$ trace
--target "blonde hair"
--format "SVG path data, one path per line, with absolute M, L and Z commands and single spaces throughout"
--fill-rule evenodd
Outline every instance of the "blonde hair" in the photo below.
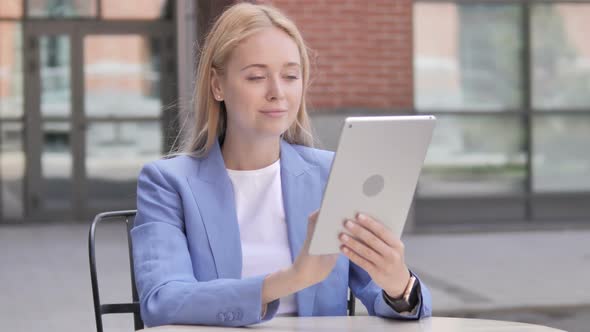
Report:
M 216 140 L 223 140 L 225 134 L 227 117 L 224 103 L 215 100 L 210 86 L 212 68 L 222 74 L 229 58 L 231 53 L 241 41 L 266 28 L 273 27 L 279 28 L 290 36 L 297 45 L 300 55 L 303 89 L 302 98 L 296 119 L 282 136 L 284 140 L 290 143 L 308 146 L 313 146 L 313 137 L 306 107 L 305 97 L 309 82 L 309 71 L 310 63 L 307 48 L 299 31 L 293 22 L 277 9 L 268 5 L 263 5 L 247 3 L 239 3 L 228 8 L 217 20 L 206 37 L 201 53 L 197 71 L 194 95 L 194 109 L 188 115 L 181 127 L 177 140 L 181 138 L 181 143 L 172 155 L 181 154 L 188 154 L 200 157 L 206 156 Z M 188 123 L 188 129 L 184 128 Z

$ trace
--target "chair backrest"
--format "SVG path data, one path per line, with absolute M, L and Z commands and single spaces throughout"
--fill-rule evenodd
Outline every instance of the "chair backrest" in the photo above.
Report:
M 143 329 L 144 325 L 140 315 L 140 308 L 137 290 L 135 284 L 134 269 L 132 253 L 132 245 L 130 235 L 130 231 L 133 225 L 134 218 L 136 214 L 136 210 L 127 210 L 125 211 L 116 211 L 101 213 L 95 217 L 91 225 L 89 233 L 89 257 L 91 281 L 95 314 L 96 326 L 98 332 L 103 332 L 102 315 L 109 314 L 132 313 L 134 317 L 134 326 L 135 330 Z M 100 300 L 96 266 L 95 243 L 95 234 L 98 224 L 104 221 L 123 221 L 126 223 L 128 250 L 131 274 L 132 302 L 128 303 L 101 304 Z
M 354 295 L 353 294 L 351 289 L 349 289 L 349 296 L 347 304 L 348 311 L 348 315 L 351 316 L 355 316 L 355 309 L 356 299 Z
M 91 280 L 95 315 L 96 324 L 98 332 L 103 332 L 102 315 L 106 314 L 123 313 L 133 313 L 135 330 L 143 329 L 144 325 L 140 315 L 140 309 L 138 295 L 135 283 L 134 267 L 133 263 L 132 246 L 130 235 L 130 231 L 133 226 L 134 218 L 136 214 L 136 210 L 128 210 L 124 211 L 116 211 L 101 213 L 95 217 L 90 228 L 89 237 L 89 256 Z M 132 299 L 132 303 L 101 304 L 100 300 L 98 282 L 96 268 L 95 241 L 95 234 L 97 225 L 105 220 L 118 221 L 122 220 L 126 222 L 128 250 L 131 275 Z M 348 316 L 355 316 L 355 305 L 356 299 L 350 289 L 347 302 Z

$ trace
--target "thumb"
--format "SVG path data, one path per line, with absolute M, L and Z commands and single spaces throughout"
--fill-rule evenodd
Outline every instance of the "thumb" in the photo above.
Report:
M 309 221 L 313 221 L 315 223 L 317 221 L 319 214 L 319 210 L 315 210 L 308 218 Z
M 309 216 L 308 221 L 306 239 L 304 244 L 304 248 L 305 252 L 308 252 L 310 245 L 315 229 L 319 213 L 319 210 L 316 210 Z

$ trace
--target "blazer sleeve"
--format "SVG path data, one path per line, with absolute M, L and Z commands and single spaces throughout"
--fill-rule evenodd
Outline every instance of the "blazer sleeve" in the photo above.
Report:
M 181 197 L 154 162 L 143 167 L 138 179 L 137 202 L 138 213 L 131 233 L 136 283 L 140 299 L 141 315 L 146 326 L 177 324 L 235 326 L 243 326 L 257 323 L 270 319 L 276 314 L 279 304 L 279 299 L 268 304 L 265 316 L 261 317 L 261 297 L 264 275 L 241 279 L 219 279 L 207 281 L 200 281 L 195 278 L 185 231 Z
M 430 292 L 426 286 L 420 280 L 415 274 L 411 272 L 417 279 L 420 289 L 418 303 L 415 309 L 410 313 L 401 314 L 397 312 L 387 304 L 382 294 L 382 289 L 373 281 L 368 273 L 360 267 L 352 262 L 350 262 L 349 269 L 349 285 L 354 295 L 360 299 L 367 309 L 370 315 L 375 315 L 383 317 L 405 320 L 415 320 L 427 317 L 432 316 L 432 305 Z

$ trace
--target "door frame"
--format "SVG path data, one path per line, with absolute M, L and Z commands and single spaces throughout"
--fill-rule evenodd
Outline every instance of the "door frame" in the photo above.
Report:
M 114 21 L 80 20 L 61 21 L 49 20 L 32 20 L 23 22 L 23 35 L 24 45 L 23 60 L 25 76 L 24 80 L 25 114 L 24 124 L 25 130 L 25 144 L 26 166 L 24 190 L 25 221 L 82 220 L 89 217 L 99 211 L 89 211 L 87 202 L 86 151 L 86 130 L 88 122 L 94 120 L 86 115 L 84 104 L 85 97 L 84 76 L 84 37 L 93 35 L 139 35 L 157 38 L 161 46 L 161 77 L 160 92 L 163 108 L 175 101 L 176 49 L 174 36 L 175 28 L 173 21 Z M 43 207 L 41 200 L 45 189 L 42 175 L 41 158 L 43 141 L 42 120 L 40 109 L 41 95 L 39 37 L 49 35 L 67 35 L 70 40 L 70 62 L 71 112 L 69 116 L 70 124 L 70 145 L 72 160 L 72 193 L 71 210 L 57 211 L 53 212 Z M 159 117 L 151 117 L 137 120 L 159 120 L 162 125 L 163 134 L 162 151 L 166 148 L 165 139 L 170 128 L 169 123 L 162 123 L 170 118 L 162 112 Z M 111 119 L 124 121 L 125 118 Z

